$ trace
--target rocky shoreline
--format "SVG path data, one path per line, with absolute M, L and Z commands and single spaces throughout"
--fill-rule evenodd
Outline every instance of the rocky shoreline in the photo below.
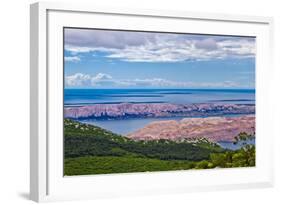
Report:
M 197 118 L 185 118 L 180 121 L 171 120 L 163 121 L 157 121 L 153 122 L 142 128 L 126 136 L 130 138 L 136 140 L 152 140 L 167 139 L 176 141 L 180 141 L 186 139 L 206 138 L 210 141 L 214 142 L 223 141 L 227 141 L 232 142 L 236 136 L 243 132 L 253 136 L 255 135 L 255 115 L 244 115 L 246 116 L 234 117 L 219 117 Z
M 255 105 L 249 104 L 219 104 L 215 103 L 203 104 L 181 104 L 159 103 L 141 103 L 137 104 L 131 103 L 123 103 L 119 104 L 100 104 L 90 105 L 78 107 L 64 107 L 64 117 L 72 119 L 95 119 L 99 120 L 120 119 L 136 118 L 159 117 L 171 117 L 175 116 L 190 117 L 205 117 L 225 115 L 245 114 L 255 114 Z

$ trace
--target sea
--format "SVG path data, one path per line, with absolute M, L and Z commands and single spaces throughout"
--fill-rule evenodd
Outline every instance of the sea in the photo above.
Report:
M 173 103 L 177 104 L 200 103 L 219 103 L 242 104 L 255 104 L 255 89 L 64 89 L 64 106 L 78 106 L 96 104 L 125 103 L 123 102 L 136 103 Z
M 81 106 L 99 104 L 133 103 L 168 103 L 181 104 L 204 103 L 242 104 L 255 104 L 255 89 L 64 89 L 64 107 Z M 167 117 L 163 118 L 139 118 L 119 120 L 94 120 L 92 119 L 82 120 L 79 122 L 93 124 L 118 134 L 125 135 L 142 128 L 153 121 L 172 120 L 180 120 L 184 117 Z M 229 142 L 221 142 L 222 146 L 227 148 L 234 149 L 238 147 Z

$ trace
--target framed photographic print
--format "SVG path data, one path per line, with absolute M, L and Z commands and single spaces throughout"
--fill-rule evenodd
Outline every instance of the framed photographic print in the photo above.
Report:
M 271 113 L 265 108 L 270 107 L 269 93 L 272 64 L 272 19 L 267 17 L 256 17 L 182 12 L 105 8 L 97 8 L 93 5 L 84 5 L 48 3 L 31 4 L 31 191 L 30 196 L 33 201 L 44 201 L 123 196 L 153 193 L 167 193 L 271 186 L 273 182 L 272 146 L 273 136 L 270 126 Z

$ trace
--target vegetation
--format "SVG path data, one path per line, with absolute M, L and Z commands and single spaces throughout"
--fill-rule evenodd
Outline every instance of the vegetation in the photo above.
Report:
M 209 158 L 210 153 L 224 151 L 217 144 L 208 142 L 207 140 L 198 140 L 197 142 L 184 140 L 186 141 L 176 142 L 162 139 L 158 140 L 144 141 L 135 141 L 95 126 L 83 124 L 69 120 L 65 120 L 65 125 L 64 129 L 65 135 L 64 142 L 65 150 L 64 154 L 65 158 L 81 157 L 86 156 L 129 156 L 142 157 L 155 158 L 163 160 L 189 160 L 198 161 Z
M 224 153 L 215 153 L 210 155 L 210 168 L 220 167 L 222 168 L 241 167 L 246 167 L 255 166 L 255 146 L 253 145 L 245 145 L 244 147 L 238 150 L 234 151 L 228 151 Z
M 117 157 L 105 156 L 101 157 L 91 156 L 86 156 L 88 157 L 69 158 L 65 160 L 65 175 L 80 175 L 97 174 L 120 173 L 138 172 L 155 171 L 181 170 L 191 169 L 195 167 L 195 163 L 187 161 L 172 160 L 163 160 L 146 158 L 136 157 L 127 157 L 129 156 Z
M 245 132 L 241 132 L 241 133 L 233 139 L 236 140 L 232 143 L 236 144 L 240 142 L 242 142 L 243 146 L 244 145 L 248 144 L 246 142 L 249 140 L 253 139 L 255 137 L 252 135 L 250 135 Z
M 255 146 L 246 145 L 241 149 L 236 151 L 224 150 L 218 144 L 210 142 L 205 138 L 197 139 L 182 140 L 177 142 L 168 140 L 135 141 L 120 135 L 115 134 L 111 132 L 96 126 L 84 124 L 71 120 L 65 118 L 64 123 L 64 175 L 71 175 L 101 174 L 116 173 L 137 172 L 154 171 L 180 170 L 193 169 L 203 169 L 219 167 L 225 168 L 232 167 L 255 166 Z M 245 139 L 243 138 L 237 137 L 237 141 Z

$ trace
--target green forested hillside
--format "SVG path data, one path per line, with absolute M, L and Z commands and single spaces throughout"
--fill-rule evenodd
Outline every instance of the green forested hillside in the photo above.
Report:
M 241 162 L 241 156 L 237 158 L 240 163 L 233 164 L 232 156 L 236 152 L 223 150 L 221 147 L 214 143 L 211 143 L 206 140 L 201 140 L 194 142 L 185 141 L 181 142 L 177 142 L 166 140 L 142 141 L 134 141 L 128 138 L 113 133 L 96 126 L 83 124 L 65 118 L 64 123 L 64 175 L 71 175 L 96 174 L 155 171 L 178 170 L 186 169 L 222 167 L 242 166 L 246 163 L 244 159 Z M 223 156 L 228 153 L 227 157 Z M 246 157 L 242 154 L 242 158 Z

